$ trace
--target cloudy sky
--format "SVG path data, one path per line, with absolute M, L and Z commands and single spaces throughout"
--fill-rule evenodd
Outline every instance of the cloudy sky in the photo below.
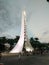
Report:
M 41 40 L 39 41 L 45 42 L 49 42 L 49 3 L 45 0 L 0 0 L 0 36 L 12 37 L 13 39 L 16 35 L 20 35 L 21 27 L 21 21 L 22 15 L 21 15 L 23 10 L 25 9 L 27 14 L 26 19 L 27 17 L 26 25 L 27 23 L 27 33 L 29 37 L 37 37 Z

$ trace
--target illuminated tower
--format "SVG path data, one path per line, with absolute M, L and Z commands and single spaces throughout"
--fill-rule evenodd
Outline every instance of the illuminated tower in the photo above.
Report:
M 31 45 L 28 38 L 27 34 L 27 30 L 26 26 L 27 28 L 26 21 L 26 12 L 24 10 L 24 47 L 26 51 L 31 52 L 35 49 L 31 46 Z
M 24 11 L 22 11 L 22 21 L 21 30 L 21 34 L 18 42 L 15 46 L 10 52 L 11 53 L 18 53 L 22 52 L 23 48 L 23 46 L 26 50 L 26 51 L 30 52 L 28 51 L 33 51 L 33 49 L 30 43 L 29 42 L 28 38 L 26 34 L 26 12 Z

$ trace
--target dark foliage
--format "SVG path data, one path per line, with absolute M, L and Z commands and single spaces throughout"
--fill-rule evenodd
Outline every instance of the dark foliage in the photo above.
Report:
M 38 48 L 38 50 L 42 50 L 42 51 L 46 49 L 47 50 L 49 50 L 49 43 L 41 43 L 38 38 L 35 38 L 31 37 L 30 40 L 30 42 L 32 46 L 34 49 Z M 16 36 L 16 38 L 14 39 L 8 39 L 5 37 L 0 37 L 0 51 L 4 51 L 5 49 L 4 43 L 5 45 L 5 43 L 9 43 L 11 47 L 9 48 L 12 49 L 15 42 L 16 43 L 17 43 L 20 37 L 21 36 Z
M 11 47 L 9 48 L 12 49 L 15 42 L 16 43 L 17 43 L 19 39 L 19 35 L 18 37 L 17 35 L 15 39 L 9 39 L 5 37 L 0 37 L 0 52 L 6 51 L 5 50 L 5 45 L 3 44 L 8 43 L 9 43 Z
M 46 1 L 49 2 L 49 0 Z
M 49 50 L 49 43 L 41 43 L 38 38 L 35 38 L 31 37 L 30 40 L 30 42 L 32 46 L 34 49 L 39 49 L 37 50 L 44 52 L 42 51 Z

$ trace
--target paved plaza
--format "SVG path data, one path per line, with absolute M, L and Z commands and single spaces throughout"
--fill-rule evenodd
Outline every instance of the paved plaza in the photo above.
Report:
M 0 58 L 0 63 L 3 63 L 5 65 L 49 65 L 49 55 L 33 55 L 31 56 L 21 56 L 19 59 L 19 56 L 8 56 Z

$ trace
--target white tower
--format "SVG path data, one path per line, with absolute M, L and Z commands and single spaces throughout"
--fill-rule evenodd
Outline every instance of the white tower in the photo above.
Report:
M 10 52 L 11 53 L 18 53 L 22 52 L 24 45 L 24 40 L 25 42 L 25 47 L 26 51 L 33 51 L 33 49 L 31 45 L 28 40 L 28 38 L 26 34 L 26 12 L 24 11 L 22 11 L 22 21 L 21 30 L 21 34 L 18 42 L 15 46 Z
M 27 31 L 26 28 L 27 30 L 26 26 L 27 28 L 26 21 L 26 12 L 24 10 L 24 47 L 26 51 L 31 52 L 35 49 L 31 46 L 31 45 L 28 38 L 27 33 Z

